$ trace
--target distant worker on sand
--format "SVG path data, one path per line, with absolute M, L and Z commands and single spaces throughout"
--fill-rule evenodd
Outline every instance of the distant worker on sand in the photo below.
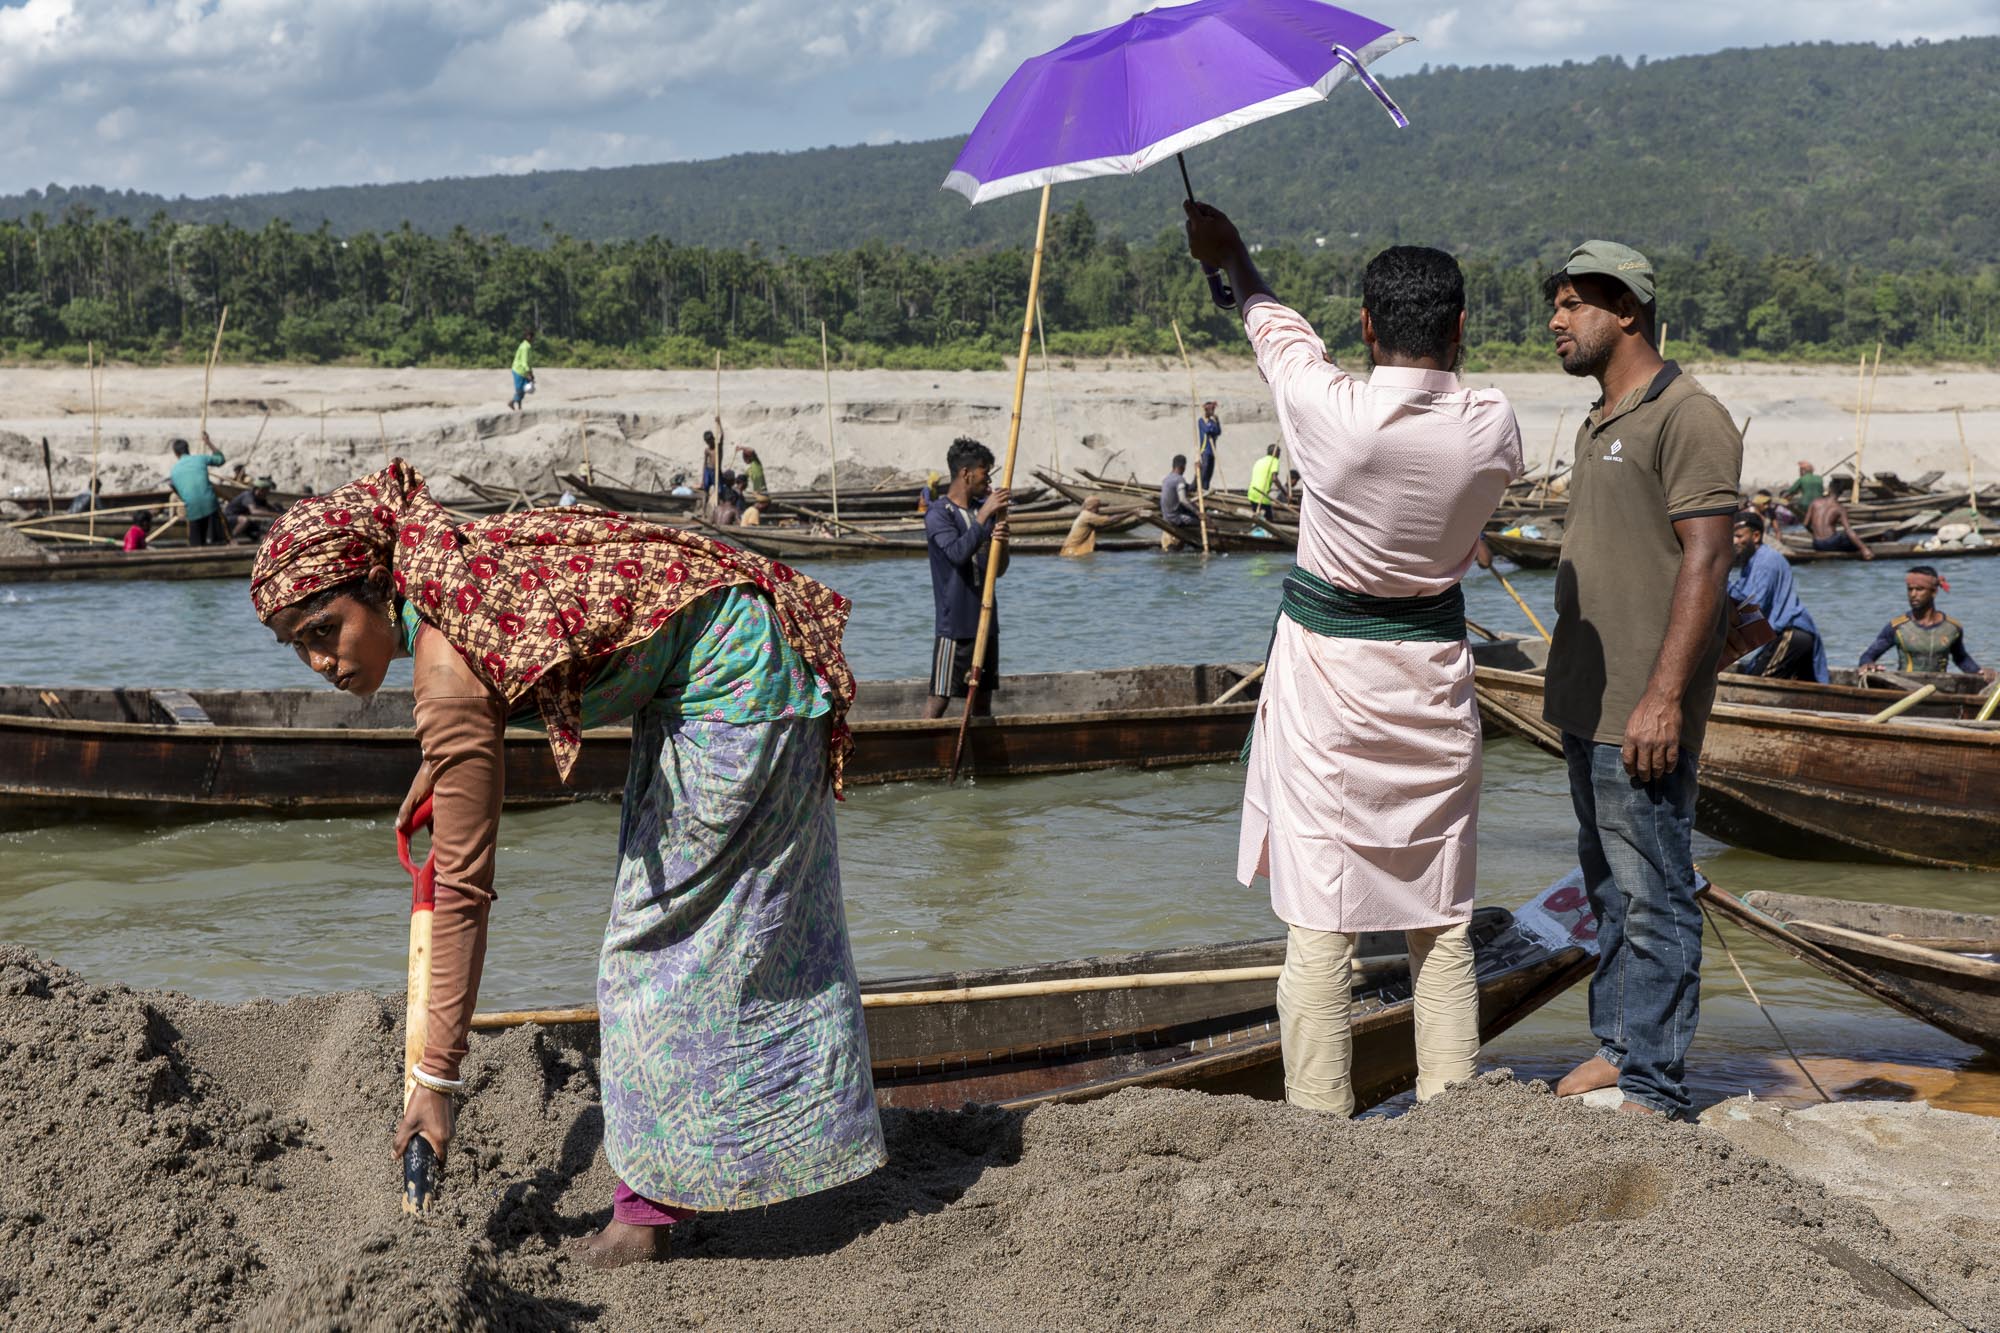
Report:
M 1161 482 L 1160 501 L 1161 517 L 1173 527 L 1194 527 L 1199 525 L 1199 515 L 1189 498 L 1186 474 L 1187 456 L 1178 454 L 1173 457 L 1169 473 Z
M 171 445 L 175 459 L 168 476 L 168 484 L 184 504 L 189 545 L 194 546 L 220 545 L 230 542 L 221 515 L 220 501 L 208 473 L 209 468 L 223 466 L 225 457 L 214 449 L 207 433 L 203 432 L 201 437 L 205 452 L 194 454 L 185 439 L 175 439 Z
M 1329 360 L 1324 343 L 1304 318 L 1275 299 L 1231 221 L 1208 204 L 1184 204 L 1191 255 L 1226 272 L 1240 301 L 1245 331 L 1274 397 L 1284 440 L 1315 503 L 1303 509 L 1296 567 L 1287 575 L 1250 753 L 1237 865 L 1240 883 L 1267 874 L 1274 913 L 1288 925 L 1287 951 L 1277 990 L 1287 1101 L 1342 1116 L 1352 1115 L 1351 963 L 1361 931 L 1404 931 L 1414 988 L 1418 1099 L 1473 1076 L 1480 1006 L 1469 926 L 1474 900 L 1481 749 L 1461 586 L 1481 530 L 1522 466 L 1520 428 L 1499 390 L 1467 388 L 1456 375 L 1466 322 L 1462 270 L 1441 250 L 1396 246 L 1375 256 L 1365 269 L 1360 333 L 1375 369 L 1365 382 Z
M 1558 1082 L 1559 1096 L 1616 1085 L 1625 1111 L 1679 1116 L 1690 1107 L 1683 1069 L 1698 1017 L 1702 925 L 1691 849 L 1697 765 L 1731 617 L 1725 594 L 1740 496 L 1741 438 L 1725 406 L 1656 350 L 1655 270 L 1643 254 L 1622 244 L 1590 240 L 1544 282 L 1556 352 L 1567 374 L 1597 379 L 1602 395 L 1578 430 L 1556 590 L 1557 621 L 1546 672 L 1543 719 L 1561 730 L 1585 887 L 1599 926 L 1600 961 L 1589 988 L 1590 1023 L 1599 1050 Z
M 431 802 L 435 889 L 427 1030 L 412 1095 L 393 1137 L 397 1157 L 418 1134 L 447 1159 L 493 909 L 509 726 L 528 722 L 545 729 L 559 775 L 571 781 L 589 729 L 630 721 L 631 765 L 596 989 L 604 1154 L 616 1183 L 607 1226 L 579 1245 L 581 1259 L 600 1268 L 667 1257 L 669 1227 L 699 1211 L 753 1210 L 856 1180 L 886 1160 L 858 984 L 844 917 L 834 816 L 855 683 L 841 650 L 848 601 L 810 578 L 692 532 L 600 512 L 532 510 L 455 523 L 405 462 L 291 507 L 259 549 L 249 589 L 258 617 L 314 671 L 356 698 L 373 696 L 395 658 L 413 657 L 414 727 L 423 758 L 396 821 L 406 831 L 426 797 Z
M 1812 537 L 1812 546 L 1815 551 L 1856 552 L 1865 560 L 1873 560 L 1874 553 L 1867 543 L 1852 530 L 1850 518 L 1843 505 L 1830 494 L 1822 494 L 1813 500 L 1806 510 L 1804 522 Z
M 122 547 L 123 551 L 128 553 L 146 550 L 154 517 L 151 510 L 140 510 L 134 517 L 132 523 L 124 535 Z
M 1222 426 L 1217 416 L 1218 402 L 1211 400 L 1203 403 L 1202 414 L 1197 423 L 1200 487 L 1203 492 L 1211 490 Z
M 536 332 L 530 329 L 524 332 L 513 359 L 511 370 L 513 381 L 513 395 L 509 403 L 510 410 L 521 411 L 525 395 L 532 391 L 535 379 L 532 355 L 532 345 Z
M 1085 501 L 1065 538 L 1059 554 L 1065 557 L 1078 557 L 1094 553 L 1100 531 L 1127 521 L 1143 512 L 1140 507 L 1125 507 L 1115 510 L 1106 510 L 1101 497 L 1092 496 Z
M 1936 593 L 1949 590 L 1949 585 L 1932 566 L 1914 566 L 1907 572 L 1905 582 L 1910 613 L 1893 618 L 1861 655 L 1858 663 L 1863 672 L 1880 671 L 1878 659 L 1893 646 L 1897 650 L 1899 671 L 1944 674 L 1955 664 L 1962 672 L 1978 674 L 1989 681 L 1997 678 L 1994 668 L 1981 668 L 1966 648 L 1962 625 L 1935 606 Z
M 1796 512 L 1804 512 L 1827 491 L 1825 480 L 1815 470 L 1811 461 L 1802 459 L 1797 462 L 1798 476 L 1794 483 L 1780 493 L 1782 497 L 1791 501 Z
M 1007 572 L 1007 508 L 1012 492 L 991 485 L 990 473 L 995 458 L 989 449 L 974 439 L 960 436 L 947 451 L 950 486 L 930 505 L 924 521 L 934 602 L 934 641 L 927 718 L 942 718 L 952 698 L 967 698 L 987 570 L 996 539 L 1001 543 L 996 578 Z M 999 682 L 999 623 L 996 605 L 981 670 L 980 690 L 971 702 L 974 715 L 990 715 L 993 693 Z
M 1274 443 L 1268 446 L 1265 454 L 1253 465 L 1248 496 L 1254 512 L 1265 518 L 1271 517 L 1273 504 L 1284 489 L 1278 479 L 1281 471 L 1280 446 Z
M 89 487 L 72 498 L 65 512 L 72 514 L 84 514 L 101 507 L 102 479 L 95 479 L 90 483 Z
M 1735 570 L 1726 587 L 1731 603 L 1755 602 L 1777 638 L 1730 668 L 1737 672 L 1769 678 L 1829 682 L 1825 648 L 1813 620 L 1798 595 L 1792 571 L 1782 552 L 1766 543 L 1764 521 L 1755 511 L 1738 514 L 1734 523 Z

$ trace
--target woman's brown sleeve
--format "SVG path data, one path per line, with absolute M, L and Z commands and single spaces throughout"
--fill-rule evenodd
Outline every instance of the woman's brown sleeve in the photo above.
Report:
M 422 1068 L 436 1077 L 455 1080 L 466 1049 L 469 1022 L 477 1002 L 494 887 L 497 832 L 503 794 L 505 702 L 478 679 L 440 633 L 426 627 L 416 647 L 414 718 L 424 755 L 434 773 L 432 847 L 436 862 L 429 1017 Z

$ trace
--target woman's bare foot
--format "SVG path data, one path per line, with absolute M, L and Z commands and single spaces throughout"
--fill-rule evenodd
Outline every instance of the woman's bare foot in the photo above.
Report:
M 663 1261 L 669 1257 L 669 1227 L 660 1225 L 639 1225 L 612 1221 L 601 1231 L 579 1242 L 573 1242 L 570 1248 L 585 1264 L 598 1269 L 613 1269 L 634 1263 Z
M 1619 1070 L 1599 1054 L 1592 1057 L 1575 1067 L 1558 1082 L 1555 1091 L 1559 1097 L 1569 1097 L 1616 1085 L 1619 1078 Z

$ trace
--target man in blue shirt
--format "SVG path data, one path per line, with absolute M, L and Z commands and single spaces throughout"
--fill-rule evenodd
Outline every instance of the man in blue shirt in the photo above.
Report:
M 1203 414 L 1197 424 L 1200 488 L 1204 492 L 1212 489 L 1212 480 L 1216 464 L 1216 454 L 1222 427 L 1216 414 L 1218 405 L 1216 401 L 1210 400 L 1203 404 Z
M 224 465 L 224 455 L 215 449 L 205 431 L 201 436 L 205 453 L 193 454 L 186 439 L 174 439 L 171 446 L 176 459 L 168 476 L 169 485 L 184 504 L 190 546 L 228 543 L 230 539 L 224 526 L 219 499 L 208 474 L 209 468 Z
M 935 608 L 935 641 L 926 717 L 942 718 L 951 699 L 967 697 L 987 568 L 997 548 L 997 577 L 1007 570 L 1007 507 L 1011 492 L 991 485 L 992 452 L 975 440 L 960 436 L 946 453 L 951 482 L 925 514 L 925 528 Z M 971 701 L 974 715 L 990 715 L 992 693 L 998 683 L 998 626 L 996 609 L 980 671 L 979 689 Z
M 1800 601 L 1790 566 L 1779 550 L 1765 544 L 1765 522 L 1753 509 L 1736 516 L 1733 534 L 1736 558 L 1726 590 L 1732 603 L 1755 602 L 1777 637 L 1735 665 L 1736 672 L 1770 678 L 1808 680 L 1826 683 L 1829 679 L 1825 650 L 1813 620 Z

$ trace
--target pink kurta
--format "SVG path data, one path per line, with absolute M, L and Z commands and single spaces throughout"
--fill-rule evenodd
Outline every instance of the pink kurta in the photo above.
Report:
M 1382 642 L 1317 636 L 1281 616 L 1265 677 L 1246 786 L 1238 862 L 1239 881 L 1269 875 L 1274 912 L 1288 924 L 1324 931 L 1417 929 L 1457 924 L 1472 912 L 1481 743 L 1466 643 Z M 1379 367 L 1366 382 L 1333 365 L 1307 320 L 1270 298 L 1251 298 L 1244 324 L 1273 395 L 1286 446 L 1304 484 L 1298 559 L 1304 569 L 1346 590 L 1400 599 L 1445 592 L 1469 570 L 1479 533 L 1521 465 L 1520 435 L 1512 407 L 1498 390 L 1464 388 L 1453 373 Z

